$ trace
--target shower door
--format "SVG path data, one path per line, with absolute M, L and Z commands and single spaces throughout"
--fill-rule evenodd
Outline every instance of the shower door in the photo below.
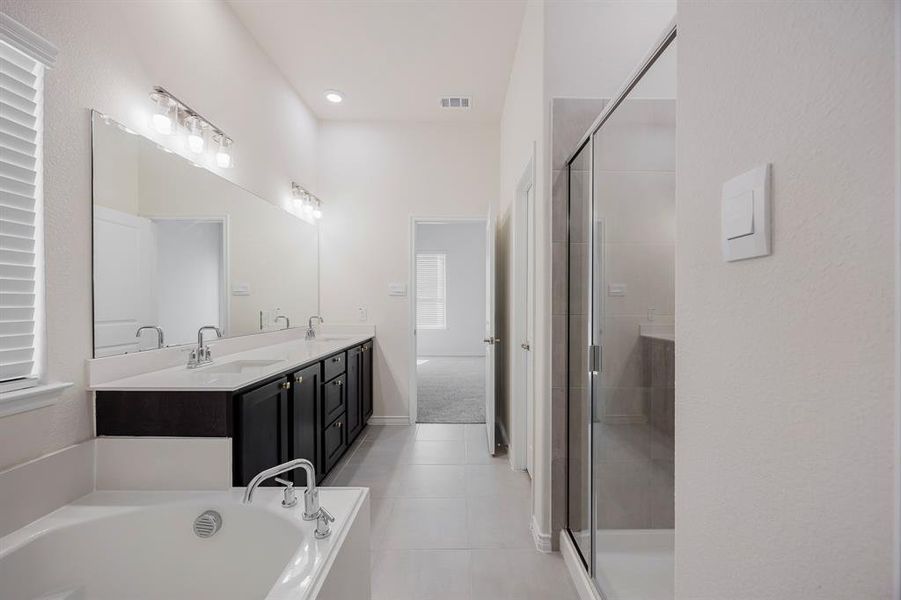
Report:
M 569 187 L 568 416 L 568 530 L 595 584 L 606 600 L 637 598 L 667 599 L 673 596 L 674 497 L 673 493 L 675 246 L 675 37 L 674 28 L 625 93 L 610 103 L 568 164 Z

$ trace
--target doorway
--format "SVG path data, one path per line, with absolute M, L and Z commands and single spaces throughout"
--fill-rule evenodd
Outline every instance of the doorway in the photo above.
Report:
M 444 219 L 438 220 L 413 220 L 412 293 L 415 369 L 412 375 L 413 414 L 419 423 L 486 423 L 486 348 L 484 340 L 486 295 L 486 267 L 487 235 L 485 219 Z

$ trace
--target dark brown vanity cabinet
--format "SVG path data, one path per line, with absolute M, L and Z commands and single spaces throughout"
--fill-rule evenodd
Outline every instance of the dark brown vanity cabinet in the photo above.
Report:
M 142 436 L 231 437 L 233 450 L 232 465 L 234 486 L 245 486 L 258 472 L 295 458 L 306 458 L 314 464 L 320 483 L 331 470 L 362 431 L 372 413 L 372 379 L 373 339 L 236 391 L 97 391 L 95 408 L 97 436 Z M 306 485 L 305 472 L 300 469 L 283 477 L 299 485 Z M 278 485 L 271 478 L 264 485 Z

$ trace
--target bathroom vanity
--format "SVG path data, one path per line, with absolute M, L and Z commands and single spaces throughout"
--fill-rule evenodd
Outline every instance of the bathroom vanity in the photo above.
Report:
M 177 366 L 93 385 L 96 396 L 96 435 L 101 436 L 207 437 L 230 438 L 232 443 L 232 485 L 244 486 L 260 471 L 295 458 L 306 458 L 314 464 L 320 481 L 327 475 L 364 428 L 373 411 L 372 378 L 374 340 L 371 335 L 347 335 L 315 340 L 297 339 L 227 355 L 204 367 L 193 369 Z M 297 485 L 306 484 L 304 471 L 298 469 L 290 479 Z

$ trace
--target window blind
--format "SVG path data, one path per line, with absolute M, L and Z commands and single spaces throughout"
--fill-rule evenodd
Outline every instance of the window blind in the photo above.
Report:
M 36 313 L 36 289 L 38 273 L 37 253 L 38 202 L 40 158 L 40 120 L 43 65 L 10 45 L 0 41 L 0 383 L 15 381 L 26 383 L 37 376 L 35 365 Z
M 436 253 L 424 254 L 416 254 L 416 299 L 417 329 L 431 330 L 440 329 L 446 329 L 446 255 Z

